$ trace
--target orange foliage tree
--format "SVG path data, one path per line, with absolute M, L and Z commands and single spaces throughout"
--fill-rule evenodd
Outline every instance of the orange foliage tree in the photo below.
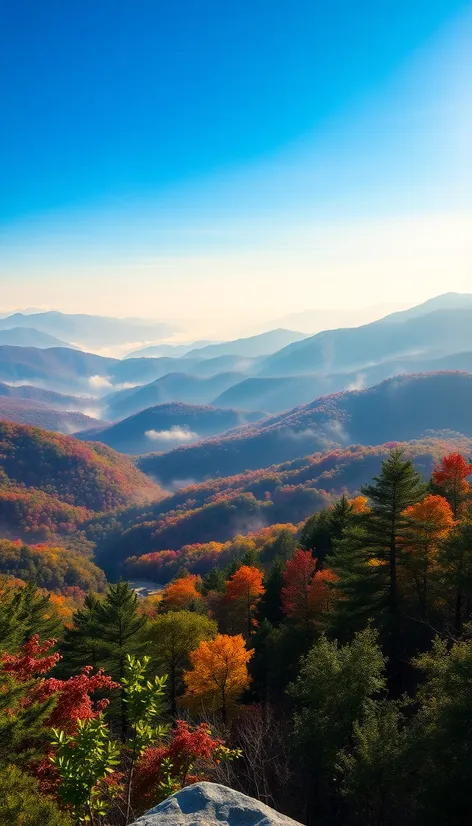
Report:
M 249 637 L 253 630 L 255 622 L 254 616 L 259 602 L 265 591 L 263 584 L 263 574 L 257 567 L 242 565 L 226 583 L 225 601 L 229 607 L 231 618 L 235 626 L 243 628 Z
M 214 640 L 203 640 L 195 651 L 190 654 L 192 669 L 184 673 L 186 688 L 184 700 L 189 706 L 196 708 L 201 707 L 221 712 L 223 721 L 227 721 L 229 713 L 237 700 L 248 686 L 250 682 L 247 666 L 253 652 L 246 649 L 245 641 L 242 635 L 232 635 L 218 634 Z
M 201 579 L 198 575 L 187 574 L 186 576 L 176 579 L 166 587 L 160 608 L 164 611 L 187 610 L 202 602 L 202 598 L 197 586 L 201 583 Z
M 471 492 L 470 484 L 467 481 L 467 477 L 472 474 L 472 464 L 467 463 L 464 458 L 460 453 L 451 453 L 443 458 L 433 471 L 432 478 L 433 483 L 448 501 L 452 509 L 454 519 L 458 518 L 461 505 Z
M 360 514 L 365 513 L 369 510 L 368 505 L 368 498 L 364 496 L 359 495 L 352 499 L 347 501 L 351 508 L 351 512 L 354 514 Z
M 402 557 L 403 567 L 407 574 L 412 577 L 419 601 L 421 616 L 425 619 L 428 612 L 430 577 L 432 572 L 437 566 L 437 560 L 441 541 L 447 537 L 454 525 L 454 518 L 452 509 L 448 501 L 443 496 L 430 494 L 421 501 L 407 508 L 404 512 L 406 523 Z

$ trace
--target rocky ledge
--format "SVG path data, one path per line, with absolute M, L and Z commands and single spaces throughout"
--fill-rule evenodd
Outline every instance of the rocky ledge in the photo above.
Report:
M 257 800 L 222 785 L 206 782 L 202 782 L 187 787 L 170 797 L 138 819 L 133 826 L 299 826 L 301 825 Z

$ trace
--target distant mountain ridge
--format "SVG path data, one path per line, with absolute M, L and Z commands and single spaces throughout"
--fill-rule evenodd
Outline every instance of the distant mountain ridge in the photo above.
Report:
M 386 379 L 402 374 L 447 371 L 463 371 L 472 372 L 472 351 L 455 353 L 435 358 L 423 357 L 401 357 L 350 372 L 342 372 L 325 375 L 313 374 L 277 377 L 252 376 L 229 388 L 211 402 L 216 406 L 252 409 L 263 409 L 270 413 L 280 412 L 290 407 L 308 403 L 317 397 L 345 390 L 361 389 L 372 386 Z
M 22 399 L 28 399 L 34 401 L 43 403 L 53 409 L 74 412 L 78 411 L 82 412 L 96 405 L 96 401 L 93 397 L 72 396 L 59 393 L 30 385 L 11 385 L 0 382 L 0 397 L 6 396 L 11 398 Z
M 218 343 L 210 340 L 203 340 L 193 342 L 189 344 L 178 344 L 166 343 L 146 346 L 131 352 L 125 356 L 125 358 L 160 357 L 180 357 L 185 355 L 191 350 L 204 347 L 208 345 Z
M 99 424 L 97 420 L 80 412 L 73 412 L 55 409 L 46 403 L 29 399 L 23 399 L 4 396 L 0 396 L 0 419 L 26 425 L 30 425 L 69 435 L 88 427 L 92 427 L 94 423 Z
M 349 370 L 355 370 L 400 356 L 423 356 L 438 357 L 452 353 L 472 350 L 472 306 L 449 309 L 439 309 L 426 314 L 418 314 L 413 317 L 398 314 L 395 323 L 386 318 L 358 328 L 346 328 L 320 333 L 310 338 L 289 345 L 263 361 L 258 370 L 259 375 L 266 377 L 296 375 L 307 373 L 329 374 Z
M 29 347 L 34 347 L 42 349 L 54 347 L 62 347 L 76 349 L 76 347 L 51 335 L 35 329 L 27 327 L 13 327 L 12 329 L 0 330 L 0 346 L 5 345 Z
M 176 331 L 172 325 L 162 322 L 153 322 L 141 319 L 121 319 L 83 314 L 68 314 L 57 311 L 47 311 L 27 314 L 15 313 L 0 320 L 0 330 L 6 330 L 15 327 L 21 327 L 34 328 L 40 331 L 78 344 L 92 346 L 119 345 L 138 341 L 155 340 L 168 338 Z
M 211 344 L 205 347 L 192 350 L 187 354 L 189 357 L 210 358 L 214 358 L 220 356 L 231 355 L 253 357 L 268 355 L 275 352 L 288 345 L 306 338 L 306 334 L 295 331 L 280 328 L 246 338 L 242 338 L 232 341 L 224 342 L 217 344 Z
M 205 404 L 228 388 L 244 378 L 243 374 L 229 372 L 203 378 L 184 373 L 169 373 L 161 378 L 147 385 L 122 390 L 106 397 L 104 415 L 112 421 L 130 416 L 142 410 L 159 405 L 175 402 L 183 402 L 189 404 Z

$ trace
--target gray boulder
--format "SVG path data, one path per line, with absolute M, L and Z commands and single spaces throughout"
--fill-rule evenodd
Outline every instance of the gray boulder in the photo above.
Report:
M 219 784 L 201 782 L 185 788 L 173 795 L 138 819 L 133 826 L 300 826 L 297 822 L 285 816 L 259 801 Z

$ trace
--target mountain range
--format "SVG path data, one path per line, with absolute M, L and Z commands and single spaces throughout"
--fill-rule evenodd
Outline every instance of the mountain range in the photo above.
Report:
M 366 390 L 344 392 L 319 398 L 310 403 L 235 430 L 228 434 L 193 445 L 177 448 L 165 454 L 144 456 L 139 459 L 138 466 L 165 485 L 172 484 L 176 479 L 191 478 L 197 481 L 215 477 L 232 475 L 305 456 L 317 452 L 355 444 L 372 445 L 392 441 L 404 441 L 421 438 L 424 434 L 450 431 L 472 437 L 472 418 L 469 411 L 472 405 L 472 373 L 441 372 L 431 374 L 398 376 Z

